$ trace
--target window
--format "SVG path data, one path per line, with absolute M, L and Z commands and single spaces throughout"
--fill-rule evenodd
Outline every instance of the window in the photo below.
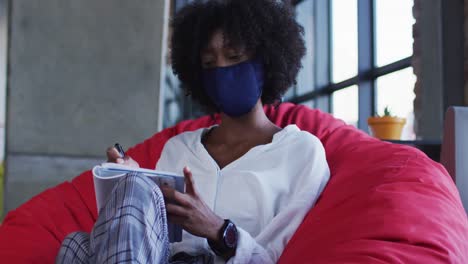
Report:
M 394 0 L 390 1 L 386 0 L 378 0 L 375 1 L 376 55 L 376 66 L 383 66 L 403 58 L 411 56 L 413 52 L 412 43 L 413 43 L 412 30 L 412 25 L 415 22 L 412 13 L 413 0 Z
M 379 113 L 383 113 L 385 107 L 389 107 L 393 114 L 402 117 L 406 117 L 408 125 L 405 126 L 402 135 L 402 139 L 415 139 L 415 135 L 412 126 L 414 122 L 413 103 L 415 96 L 413 91 L 416 80 L 416 78 L 412 71 L 411 67 L 379 77 L 376 81 L 376 89 L 377 111 Z
M 350 78 L 357 75 L 358 71 L 358 48 L 357 5 L 357 0 L 331 0 L 331 7 L 332 12 L 331 21 L 331 29 L 332 63 L 332 81 L 336 83 Z
M 314 51 L 308 51 L 309 60 L 313 61 L 312 66 L 305 66 L 299 74 L 312 76 L 305 82 L 299 77 L 297 86 L 287 95 L 286 99 L 296 103 L 303 103 L 332 113 L 340 119 L 363 130 L 368 131 L 367 118 L 375 113 L 381 114 L 387 105 L 395 115 L 406 117 L 407 121 L 402 138 L 408 140 L 415 139 L 413 128 L 413 101 L 415 96 L 413 91 L 416 79 L 412 71 L 411 60 L 413 49 L 412 27 L 414 23 L 412 12 L 413 0 L 295 0 L 294 2 L 297 13 L 297 21 L 305 28 L 307 48 L 314 47 Z M 308 36 L 309 32 L 313 32 L 313 37 Z
M 204 114 L 201 106 L 186 96 L 181 86 L 179 79 L 173 74 L 171 65 L 167 64 L 164 78 L 163 97 L 163 128 L 170 127 L 183 120 L 198 117 Z M 171 17 L 184 6 L 193 1 L 194 0 L 175 0 L 170 2 L 170 11 Z M 169 32 L 171 32 L 172 28 L 169 28 Z

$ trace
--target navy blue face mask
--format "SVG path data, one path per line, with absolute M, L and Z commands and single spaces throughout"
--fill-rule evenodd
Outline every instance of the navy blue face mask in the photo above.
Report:
M 247 61 L 234 65 L 226 67 L 219 67 L 203 70 L 203 84 L 205 91 L 212 101 L 218 108 L 221 111 L 231 117 L 238 117 L 246 114 L 251 111 L 262 94 L 263 84 L 263 68 L 261 63 L 256 60 L 247 60 Z

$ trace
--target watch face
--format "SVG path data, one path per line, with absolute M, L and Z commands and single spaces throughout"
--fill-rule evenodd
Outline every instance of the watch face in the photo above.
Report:
M 229 223 L 226 227 L 224 237 L 224 241 L 226 246 L 230 248 L 232 248 L 236 247 L 238 238 L 238 234 L 236 226 L 231 222 L 229 222 Z

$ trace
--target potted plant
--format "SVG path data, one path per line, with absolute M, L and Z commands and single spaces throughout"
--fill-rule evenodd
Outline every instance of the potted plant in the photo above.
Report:
M 371 130 L 371 134 L 375 137 L 380 139 L 393 140 L 400 140 L 403 127 L 406 123 L 406 119 L 397 117 L 392 115 L 388 107 L 385 107 L 383 116 L 378 116 L 378 115 L 368 118 L 368 124 Z

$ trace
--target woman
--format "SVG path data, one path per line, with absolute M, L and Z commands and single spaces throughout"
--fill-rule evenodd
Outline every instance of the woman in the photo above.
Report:
M 172 55 L 173 68 L 188 93 L 210 111 L 220 113 L 221 121 L 219 125 L 181 134 L 170 139 L 165 145 L 156 169 L 184 173 L 186 180 L 186 193 L 181 193 L 169 188 L 158 188 L 152 181 L 137 175 L 127 175 L 114 190 L 91 234 L 77 233 L 69 235 L 62 245 L 57 261 L 78 256 L 81 261 L 112 262 L 124 261 L 186 263 L 273 263 L 278 260 L 285 246 L 328 182 L 329 172 L 323 147 L 317 138 L 293 125 L 280 129 L 265 116 L 262 105 L 277 103 L 288 88 L 294 84 L 305 51 L 301 28 L 294 19 L 290 7 L 277 0 L 228 0 L 222 1 L 195 2 L 182 9 L 173 20 Z M 180 224 L 184 229 L 182 242 L 168 245 L 166 221 Z M 115 148 L 109 148 L 107 153 L 109 161 L 138 166 L 130 157 L 121 158 Z

